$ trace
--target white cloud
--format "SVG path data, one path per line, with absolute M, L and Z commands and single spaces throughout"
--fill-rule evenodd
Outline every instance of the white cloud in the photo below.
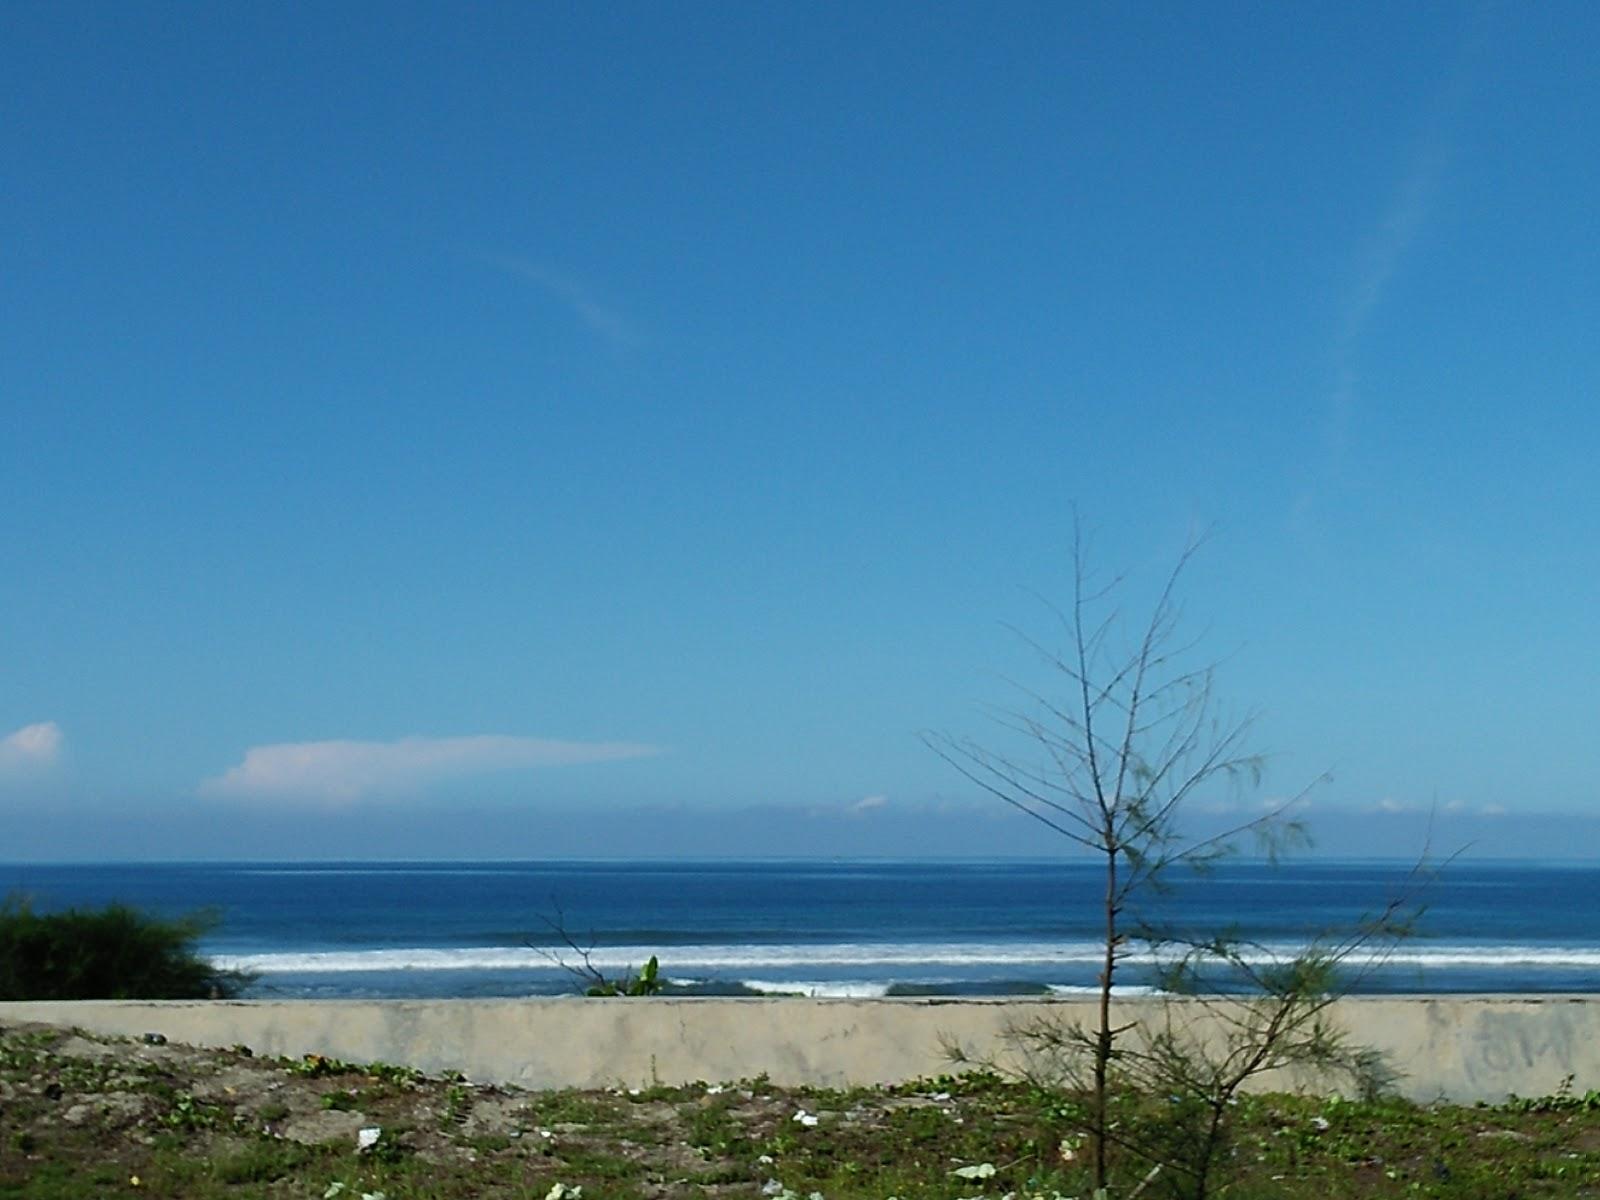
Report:
M 597 297 L 590 287 L 578 279 L 521 259 L 502 256 L 491 256 L 486 260 L 500 269 L 534 284 L 565 307 L 591 332 L 616 347 L 625 348 L 636 345 L 639 339 L 631 323 L 618 311 Z
M 1196 814 L 1253 820 L 1264 814 L 1280 814 L 1292 818 L 1299 818 L 1309 812 L 1315 802 L 1308 796 L 1303 794 L 1295 796 L 1272 795 L 1257 797 L 1211 800 L 1196 799 L 1184 805 L 1186 811 Z
M 860 815 L 872 810 L 884 807 L 889 803 L 888 796 L 881 794 L 874 794 L 865 796 L 851 804 L 847 811 L 853 815 Z
M 1400 177 L 1379 222 L 1361 249 L 1355 282 L 1344 304 L 1338 344 L 1342 368 L 1353 372 L 1352 358 L 1402 261 L 1422 229 L 1449 155 L 1443 144 L 1425 144 L 1414 151 L 1405 173 Z
M 642 744 L 614 742 L 570 742 L 511 736 L 481 735 L 449 738 L 410 737 L 390 742 L 335 740 L 273 744 L 249 748 L 241 763 L 199 785 L 201 795 L 243 798 L 266 798 L 329 802 L 350 802 L 374 795 L 408 793 L 443 779 L 498 770 L 559 766 L 637 758 L 659 753 L 659 748 Z
M 65 737 L 56 722 L 40 722 L 23 727 L 0 739 L 0 775 L 10 775 L 45 769 L 53 765 L 59 758 Z
M 1294 502 L 1292 515 L 1298 519 L 1309 513 L 1322 486 L 1339 475 L 1353 442 L 1361 396 L 1360 350 L 1366 334 L 1406 254 L 1424 227 L 1448 154 L 1441 143 L 1426 145 L 1414 152 L 1407 169 L 1399 180 L 1375 229 L 1371 232 L 1357 256 L 1353 283 L 1342 304 L 1339 326 L 1334 342 L 1334 377 L 1323 423 L 1321 463 Z
M 1361 348 L 1407 255 L 1422 233 L 1453 156 L 1454 130 L 1464 98 L 1478 73 L 1477 60 L 1493 42 L 1487 31 L 1488 7 L 1480 7 L 1475 17 L 1469 16 L 1443 79 L 1426 100 L 1418 116 L 1418 127 L 1404 162 L 1374 226 L 1354 251 L 1350 284 L 1339 306 L 1339 320 L 1333 341 L 1331 389 L 1323 422 L 1321 456 L 1308 470 L 1310 477 L 1293 503 L 1292 516 L 1298 520 L 1310 514 L 1322 491 L 1341 474 L 1362 416 Z

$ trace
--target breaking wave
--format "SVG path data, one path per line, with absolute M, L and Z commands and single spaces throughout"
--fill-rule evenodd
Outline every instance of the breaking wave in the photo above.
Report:
M 687 945 L 673 947 L 662 965 L 665 972 L 709 972 L 726 977 L 748 972 L 801 970 L 833 967 L 856 969 L 992 968 L 1003 974 L 1007 967 L 1094 967 L 1104 954 L 1103 947 L 1087 943 L 848 943 L 717 946 Z M 527 947 L 474 947 L 466 948 L 397 948 L 254 953 L 212 956 L 216 967 L 265 975 L 382 972 L 499 971 L 547 972 L 557 967 L 545 954 Z M 1402 947 L 1382 959 L 1389 967 L 1452 968 L 1497 971 L 1531 967 L 1553 970 L 1600 970 L 1600 947 L 1439 944 Z M 589 955 L 590 964 L 604 972 L 633 969 L 661 949 L 644 946 L 597 947 Z M 1299 946 L 1269 946 L 1243 956 L 1252 964 L 1266 964 L 1293 956 Z M 1156 954 L 1132 953 L 1123 961 L 1147 966 L 1157 961 Z M 813 984 L 779 980 L 769 985 L 795 992 Z M 878 983 L 814 985 L 859 987 L 866 996 Z M 758 979 L 743 981 L 755 991 L 768 985 Z

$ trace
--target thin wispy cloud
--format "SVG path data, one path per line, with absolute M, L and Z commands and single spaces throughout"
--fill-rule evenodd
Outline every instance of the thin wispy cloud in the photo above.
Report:
M 1294 516 L 1300 517 L 1312 506 L 1321 480 L 1337 474 L 1350 447 L 1361 391 L 1360 356 L 1363 342 L 1407 256 L 1424 231 L 1453 152 L 1452 127 L 1473 73 L 1475 62 L 1487 42 L 1487 8 L 1480 8 L 1468 21 L 1452 68 L 1426 101 L 1419 124 L 1419 132 L 1373 226 L 1352 252 L 1351 280 L 1340 305 L 1332 346 L 1333 378 L 1322 431 L 1323 445 L 1320 467 L 1294 504 Z
M 533 284 L 572 313 L 584 327 L 613 346 L 625 348 L 637 345 L 640 339 L 633 325 L 615 308 L 601 299 L 594 290 L 576 278 L 523 259 L 503 256 L 483 256 L 483 261 L 503 271 Z
M 0 739 L 0 778 L 22 776 L 48 769 L 58 761 L 65 741 L 63 732 L 54 721 L 31 724 L 20 728 Z
M 1361 338 L 1403 258 L 1416 239 L 1429 212 L 1442 170 L 1450 157 L 1442 142 L 1417 148 L 1390 197 L 1381 218 L 1362 249 L 1354 285 L 1346 302 L 1340 341 L 1342 352 L 1348 356 Z
M 1324 448 L 1321 475 L 1335 474 L 1349 448 L 1361 384 L 1359 360 L 1362 343 L 1403 260 L 1424 227 L 1444 167 L 1450 156 L 1441 141 L 1417 149 L 1390 196 L 1382 215 L 1357 254 L 1353 281 L 1342 306 L 1334 347 L 1334 380 L 1323 428 Z M 1310 487 L 1300 498 L 1297 511 L 1310 505 L 1314 489 Z
M 659 747 L 626 742 L 575 742 L 511 736 L 483 735 L 447 738 L 412 737 L 391 741 L 332 740 L 270 744 L 250 748 L 239 764 L 199 785 L 201 795 L 226 798 L 287 800 L 318 803 L 350 803 L 367 798 L 411 794 L 443 780 L 496 771 L 564 766 L 639 758 L 660 753 Z

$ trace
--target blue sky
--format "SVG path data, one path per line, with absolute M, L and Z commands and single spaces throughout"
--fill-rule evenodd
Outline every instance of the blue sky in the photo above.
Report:
M 1048 635 L 1039 595 L 1063 597 L 1075 505 L 1104 567 L 1127 571 L 1134 603 L 1198 527 L 1215 529 L 1183 592 L 1190 625 L 1222 662 L 1216 688 L 1272 757 L 1261 803 L 1331 769 L 1310 810 L 1331 847 L 1405 853 L 1392 831 L 1431 805 L 1493 849 L 1599 855 L 1600 606 L 1600 248 L 1592 217 L 1600 183 L 1600 17 L 1587 4 L 1298 6 L 10 5 L 0 16 L 0 499 L 7 517 L 0 588 L 0 801 L 13 857 L 690 853 L 929 853 L 1039 838 L 1008 823 L 918 741 L 922 729 L 986 736 L 982 708 L 1041 678 L 1006 623 Z

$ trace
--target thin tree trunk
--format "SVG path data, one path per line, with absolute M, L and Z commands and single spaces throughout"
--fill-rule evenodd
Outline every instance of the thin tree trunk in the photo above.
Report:
M 1200 1160 L 1196 1166 L 1194 1200 L 1207 1200 L 1210 1194 L 1209 1185 L 1210 1177 L 1218 1149 L 1223 1118 L 1223 1110 L 1213 1102 L 1209 1115 L 1209 1121 Z
M 1104 956 L 1100 977 L 1098 1026 L 1093 1074 L 1094 1176 L 1096 1189 L 1104 1189 L 1108 1183 L 1107 1147 L 1109 1062 L 1112 1054 L 1113 1034 L 1111 1022 L 1111 989 L 1116 960 L 1117 929 L 1117 851 L 1113 843 L 1107 850 L 1106 874 Z

